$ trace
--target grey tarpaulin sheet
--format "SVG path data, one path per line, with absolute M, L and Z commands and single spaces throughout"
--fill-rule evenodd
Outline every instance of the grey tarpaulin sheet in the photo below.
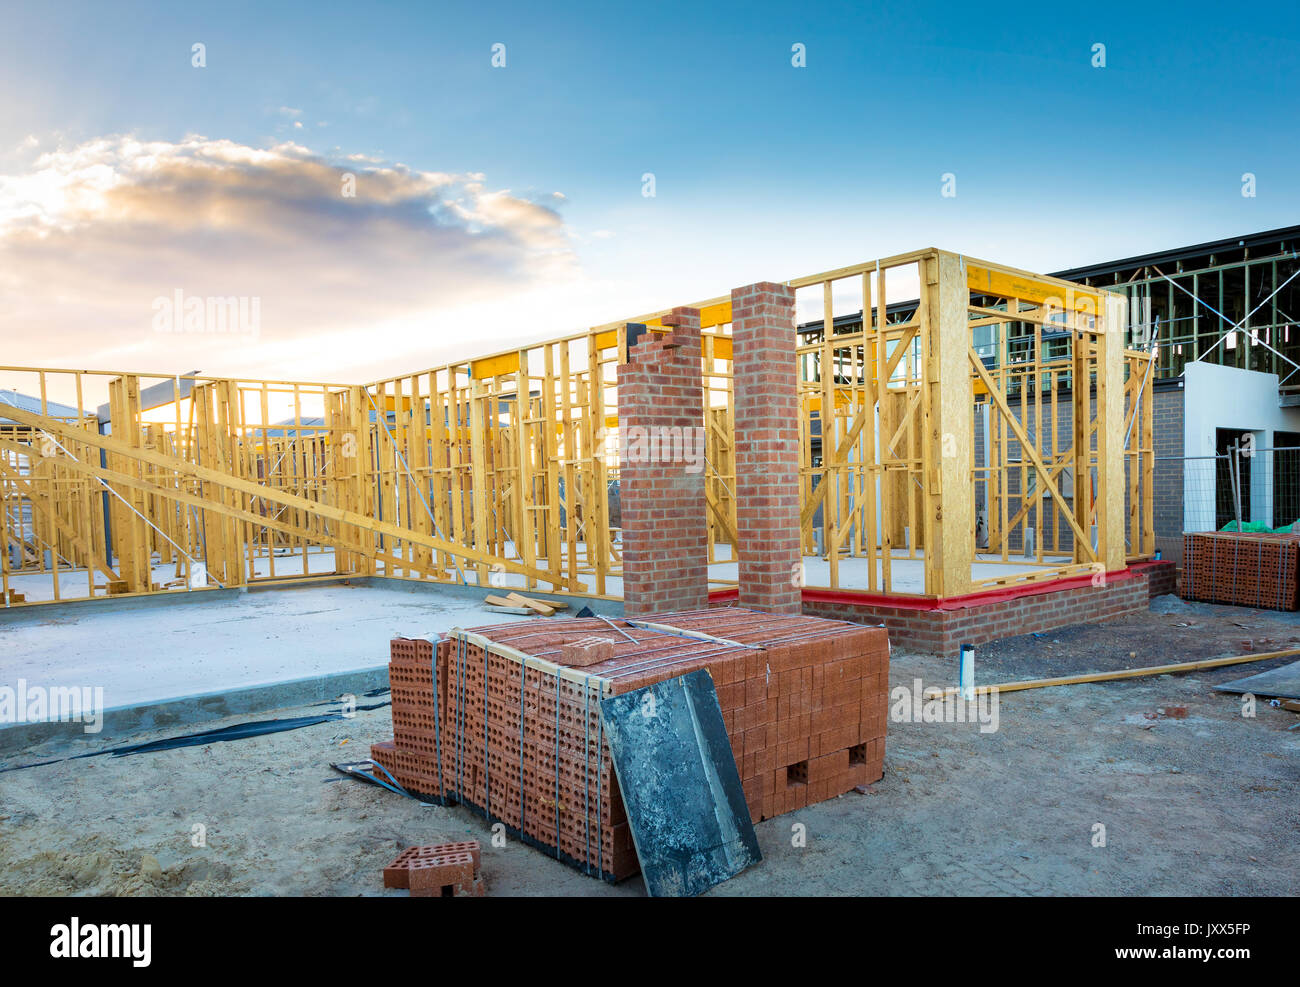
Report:
M 1235 693 L 1249 693 L 1259 696 L 1296 699 L 1300 699 L 1300 660 L 1283 666 L 1217 686 L 1216 690 Z
M 601 715 L 609 737 L 611 753 L 647 890 L 651 896 L 695 896 L 737 874 L 762 859 L 711 677 L 704 669 L 635 691 L 601 700 Z

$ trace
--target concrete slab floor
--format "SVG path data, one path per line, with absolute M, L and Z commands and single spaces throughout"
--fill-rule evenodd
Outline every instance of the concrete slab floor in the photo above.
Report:
M 1023 574 L 1072 563 L 1066 556 L 1047 556 L 1041 565 L 1012 553 L 1004 563 L 1000 555 L 979 553 L 971 568 L 972 578 L 976 580 Z M 924 594 L 924 551 L 919 551 L 912 558 L 904 548 L 891 551 L 890 581 L 893 593 Z M 304 560 L 302 555 L 277 554 L 273 561 L 265 553 L 253 561 L 255 578 L 289 578 L 304 574 Z M 53 576 L 48 573 L 11 575 L 9 587 L 25 594 L 28 603 L 55 600 Z M 731 559 L 731 546 L 724 544 L 715 546 L 716 561 L 707 567 L 711 588 L 735 584 L 738 578 L 738 563 Z M 869 563 L 865 557 L 842 556 L 839 565 L 839 588 L 868 590 Z M 83 569 L 61 569 L 59 589 L 63 599 L 80 599 L 90 593 L 87 572 Z M 815 588 L 830 587 L 830 567 L 828 559 L 817 556 L 804 556 L 806 585 Z M 310 576 L 334 573 L 334 552 L 330 549 L 313 549 L 306 558 L 306 571 Z M 153 566 L 153 582 L 164 585 L 176 577 L 175 565 Z M 518 573 L 502 573 L 498 578 L 509 588 L 524 589 L 528 579 Z M 606 596 L 622 596 L 623 582 L 620 575 L 608 575 L 606 582 Z M 883 561 L 876 559 L 877 587 L 883 587 Z M 595 579 L 589 573 L 578 577 L 587 584 L 589 592 L 595 592 Z M 173 588 L 167 592 L 180 596 L 185 594 L 185 588 Z M 547 568 L 545 557 L 538 556 L 538 568 Z M 585 560 L 585 545 L 579 542 L 579 557 Z M 475 579 L 473 567 L 466 567 L 469 580 Z M 456 579 L 457 573 L 449 569 L 448 578 Z M 102 585 L 103 577 L 99 574 L 95 580 Z M 96 595 L 106 597 L 106 589 Z M 513 547 L 506 553 L 513 557 Z
M 990 579 L 1035 572 L 1072 563 L 1071 559 L 1064 557 L 1051 557 L 1042 564 L 1027 562 L 1013 553 L 1005 563 L 999 555 L 980 553 L 971 567 L 972 580 Z M 924 551 L 918 551 L 915 557 L 909 557 L 906 550 L 897 549 L 891 552 L 890 579 L 891 592 L 902 594 L 925 594 Z M 838 568 L 838 588 L 848 590 L 869 590 L 869 563 L 865 557 L 841 556 Z M 804 556 L 806 586 L 813 588 L 828 588 L 831 584 L 829 560 L 822 557 Z M 711 581 L 727 581 L 733 586 L 738 579 L 738 563 L 730 561 L 720 561 L 709 565 L 708 576 Z M 878 558 L 876 562 L 876 591 L 881 592 L 884 584 L 883 561 Z M 729 546 L 719 546 L 719 554 L 729 554 Z
M 252 578 L 286 578 L 304 575 L 325 575 L 335 572 L 334 553 L 332 549 L 311 548 L 306 555 L 278 550 L 273 557 L 263 552 L 253 560 Z M 58 572 L 58 600 L 81 599 L 90 596 L 101 598 L 107 597 L 107 589 L 94 591 L 93 584 L 103 586 L 106 578 L 100 571 L 89 575 L 84 568 L 61 568 Z M 27 602 L 55 601 L 55 573 L 49 571 L 42 573 L 16 573 L 9 576 L 9 587 L 25 596 Z M 151 565 L 151 582 L 164 586 L 178 577 L 177 566 L 173 563 Z M 167 591 L 181 595 L 187 592 L 182 586 Z
M 1295 894 L 1300 888 L 1300 863 L 1293 851 L 1300 834 L 1300 730 L 1290 731 L 1300 716 L 1259 703 L 1254 718 L 1243 718 L 1239 698 L 1213 692 L 1213 684 L 1242 673 L 1231 667 L 1210 672 L 1006 694 L 1000 701 L 997 732 L 981 733 L 978 724 L 891 723 L 885 776 L 868 795 L 848 795 L 757 826 L 764 862 L 710 893 L 721 895 L 1172 895 Z M 406 845 L 472 837 L 484 842 L 483 872 L 493 895 L 640 895 L 639 878 L 609 887 L 514 841 L 494 848 L 486 821 L 462 808 L 429 808 L 333 774 L 328 763 L 365 758 L 369 743 L 392 736 L 389 710 L 379 709 L 342 721 L 245 741 L 124 758 L 92 758 L 1 774 L 5 797 L 0 809 L 0 894 L 239 894 L 392 895 L 381 888 L 380 869 Z M 1300 631 L 1296 615 L 1273 615 L 1237 608 L 1182 605 L 1101 625 L 1013 639 L 980 650 L 976 672 L 985 681 L 1085 671 L 1285 647 Z M 952 683 L 954 661 L 894 652 L 893 686 Z M 49 741 L 10 763 L 56 754 L 59 744 Z M 806 846 L 794 846 L 793 825 L 806 826 Z M 1095 846 L 1098 824 L 1105 826 L 1106 846 Z M 1185 719 L 1157 713 L 1185 706 Z
M 157 601 L 157 605 L 120 607 L 117 601 L 87 604 L 70 613 L 43 613 L 34 607 L 0 616 L 0 685 L 13 685 L 19 679 L 46 687 L 103 687 L 106 709 L 387 665 L 389 639 L 400 634 L 430 634 L 461 626 L 501 623 L 526 618 L 487 612 L 480 604 L 484 590 L 458 596 L 434 586 L 407 593 L 391 587 L 310 583 L 232 595 Z

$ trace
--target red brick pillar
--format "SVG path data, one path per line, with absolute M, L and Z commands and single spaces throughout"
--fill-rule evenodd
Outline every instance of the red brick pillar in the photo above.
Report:
M 777 613 L 800 613 L 802 592 L 792 577 L 802 560 L 799 533 L 799 486 L 798 387 L 793 289 L 784 285 L 762 282 L 732 291 L 732 320 L 735 417 L 737 519 L 740 550 L 739 575 L 739 606 Z
M 699 309 L 677 308 L 661 321 L 672 330 L 667 335 L 646 331 L 629 348 L 627 361 L 617 368 L 620 442 L 620 502 L 623 548 L 623 591 L 625 612 L 630 615 L 707 608 L 707 551 L 704 426 Z

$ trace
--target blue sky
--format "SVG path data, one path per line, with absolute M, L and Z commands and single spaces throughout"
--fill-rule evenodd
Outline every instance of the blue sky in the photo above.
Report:
M 185 277 L 198 290 L 266 293 L 259 364 L 285 357 L 273 343 L 298 341 L 322 315 L 292 293 L 320 293 L 311 276 L 392 297 L 373 327 L 391 327 L 429 365 L 445 350 L 495 348 L 492 341 L 563 331 L 723 293 L 735 284 L 791 277 L 930 244 L 1042 271 L 1298 222 L 1296 95 L 1300 88 L 1300 17 L 1295 6 L 1094 4 L 1073 11 L 1040 5 L 664 4 L 659 5 L 119 3 L 11 4 L 0 41 L 0 143 L 0 256 L 6 252 L 5 203 L 31 237 L 29 204 L 47 186 L 46 175 L 113 173 L 114 201 L 70 212 L 43 199 L 38 211 L 62 233 L 22 283 L 0 280 L 0 291 L 46 291 L 47 362 L 59 362 L 60 319 L 128 326 L 152 286 Z M 334 202 L 310 202 L 274 227 L 206 234 L 200 222 L 185 229 L 186 268 L 164 246 L 178 230 L 171 214 L 130 249 L 129 260 L 97 260 L 94 250 L 143 229 L 125 186 L 154 190 L 137 144 L 153 158 L 189 137 L 224 143 L 221 195 L 291 197 L 297 178 L 281 168 L 276 188 L 229 147 L 266 150 L 292 144 L 291 161 L 460 176 L 449 186 L 491 205 L 460 216 L 464 241 L 442 242 L 443 256 L 418 226 L 442 192 L 398 191 L 365 236 L 314 219 L 335 212 Z M 314 268 L 293 268 L 274 289 L 231 267 L 212 285 L 201 284 L 233 254 L 279 264 L 298 235 L 308 240 Z M 106 285 L 141 277 L 138 292 L 99 314 L 90 296 L 65 307 L 58 286 L 90 266 Z M 456 265 L 485 227 L 509 248 L 482 258 L 471 275 Z M 167 190 L 179 210 L 212 201 L 196 171 Z M 369 317 L 340 291 L 330 302 L 340 340 Z M 115 342 L 87 354 L 98 359 L 151 354 L 147 341 Z M 32 307 L 0 296 L 0 329 L 33 319 Z M 483 311 L 473 347 L 449 328 Z M 9 242 L 10 257 L 31 258 L 31 239 Z M 939 196 L 943 173 L 956 175 L 956 198 Z M 206 45 L 206 68 L 191 67 L 192 43 Z M 491 45 L 506 44 L 506 67 L 491 66 Z M 1242 173 L 1256 175 L 1257 196 L 1241 196 Z M 806 46 L 806 68 L 791 66 L 792 44 Z M 1106 45 L 1106 67 L 1092 67 L 1094 43 Z M 655 174 L 655 197 L 641 195 L 645 172 Z M 531 317 L 510 317 L 512 296 Z M 337 241 L 337 269 L 323 250 Z M 134 140 L 105 153 L 103 141 Z

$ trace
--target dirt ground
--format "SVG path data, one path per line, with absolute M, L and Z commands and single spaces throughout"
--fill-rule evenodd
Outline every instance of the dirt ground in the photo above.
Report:
M 997 731 L 982 733 L 979 724 L 890 722 L 885 777 L 866 794 L 851 794 L 757 825 L 763 862 L 710 893 L 721 895 L 1173 895 L 1296 894 L 1300 885 L 1300 728 L 1300 715 L 1258 702 L 1255 717 L 1244 717 L 1239 697 L 1213 692 L 1213 686 L 1295 658 L 1193 674 L 1008 693 L 999 698 Z M 382 895 L 380 869 L 404 846 L 470 837 L 484 842 L 483 867 L 491 895 L 642 895 L 639 877 L 611 887 L 516 842 L 493 848 L 485 820 L 462 808 L 429 808 L 330 771 L 329 762 L 365 759 L 371 742 L 392 737 L 390 712 L 384 707 L 341 720 L 258 738 L 126 757 L 90 757 L 0 774 L 0 894 Z M 1006 640 L 977 650 L 977 679 L 991 683 L 1300 646 L 1300 617 L 1165 599 L 1157 600 L 1150 615 Z M 894 652 L 891 677 L 893 686 L 953 684 L 956 660 Z M 83 749 L 52 741 L 6 762 L 29 763 Z M 320 713 L 320 707 L 278 711 L 277 717 Z

